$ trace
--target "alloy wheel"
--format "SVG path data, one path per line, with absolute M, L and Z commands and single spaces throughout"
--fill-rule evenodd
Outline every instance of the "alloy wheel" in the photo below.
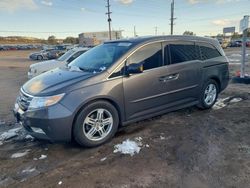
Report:
M 113 123 L 113 119 L 112 115 L 109 111 L 105 109 L 100 108 L 94 110 L 87 115 L 83 123 L 83 132 L 84 134 L 89 140 L 94 141 L 99 141 L 103 139 L 109 134 L 112 129 Z
M 215 84 L 211 83 L 208 85 L 207 86 L 205 90 L 204 97 L 204 101 L 208 106 L 213 104 L 216 99 L 217 93 L 217 89 Z

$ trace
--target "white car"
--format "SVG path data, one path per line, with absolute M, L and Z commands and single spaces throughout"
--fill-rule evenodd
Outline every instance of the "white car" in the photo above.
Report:
M 54 60 L 50 60 L 37 63 L 30 65 L 29 71 L 28 74 L 28 78 L 30 79 L 43 73 L 58 67 L 63 67 L 65 66 L 81 55 L 89 49 L 90 48 L 75 48 L 68 51 L 63 55 L 57 59 Z

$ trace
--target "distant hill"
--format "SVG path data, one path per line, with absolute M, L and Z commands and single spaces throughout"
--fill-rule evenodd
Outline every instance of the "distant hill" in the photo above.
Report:
M 0 35 L 0 44 L 33 44 L 42 43 L 46 43 L 47 40 L 35 38 L 33 37 L 27 37 L 19 36 L 15 36 L 1 37 Z

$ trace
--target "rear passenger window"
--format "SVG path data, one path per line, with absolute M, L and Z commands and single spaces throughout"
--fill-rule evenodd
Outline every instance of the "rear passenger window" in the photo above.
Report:
M 135 64 L 139 63 L 143 64 L 143 69 L 146 70 L 147 70 L 159 67 L 163 65 L 162 47 L 161 43 L 157 43 L 153 44 L 150 44 L 144 47 L 143 47 L 137 51 L 128 59 L 128 63 L 131 64 Z
M 198 44 L 200 48 L 201 55 L 201 59 L 204 60 L 213 58 L 221 56 L 220 52 L 212 45 L 207 43 L 198 43 Z
M 181 63 L 182 62 L 196 60 L 197 58 L 195 46 L 194 42 L 174 42 L 176 43 L 171 43 L 169 44 L 171 59 L 171 64 Z

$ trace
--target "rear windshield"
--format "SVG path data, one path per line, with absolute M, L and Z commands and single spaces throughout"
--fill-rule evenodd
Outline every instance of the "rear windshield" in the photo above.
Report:
M 112 65 L 123 55 L 130 49 L 132 48 L 132 43 L 127 43 L 123 42 L 119 43 L 120 42 L 116 42 L 114 43 L 105 43 L 96 47 L 93 48 L 83 54 L 70 63 L 69 66 L 76 66 L 80 69 L 84 71 L 94 71 L 98 72 L 102 71 L 106 69 Z

